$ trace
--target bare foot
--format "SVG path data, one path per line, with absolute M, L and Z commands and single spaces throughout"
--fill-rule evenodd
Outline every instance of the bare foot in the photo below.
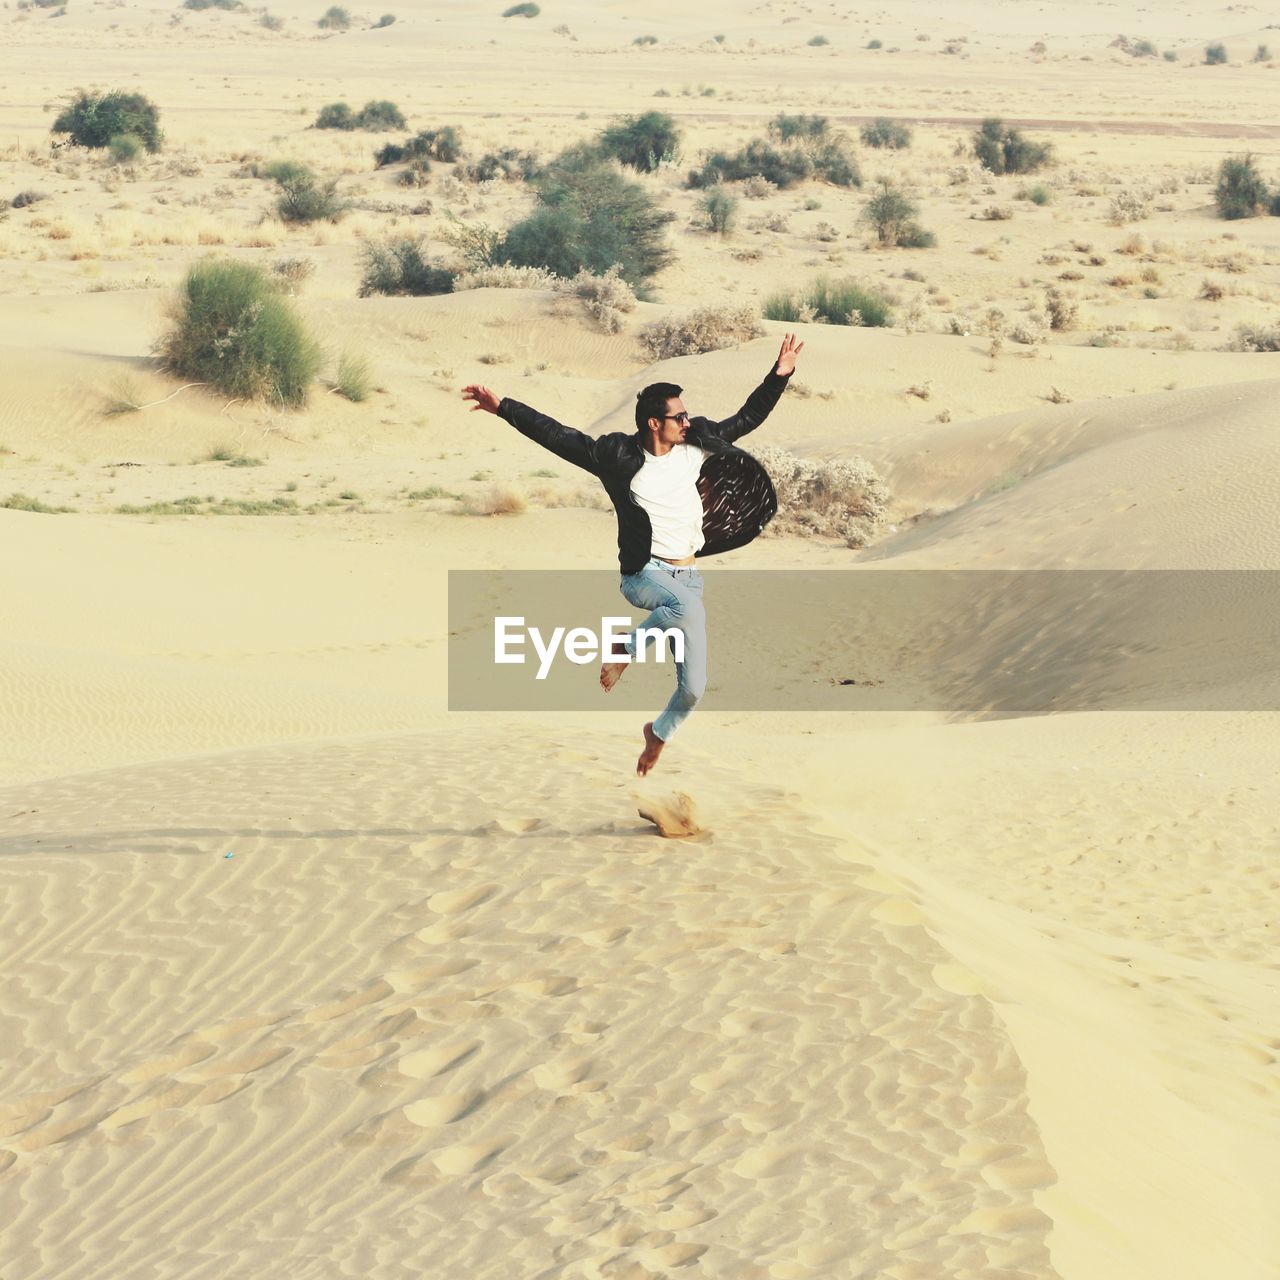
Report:
M 600 683 L 605 692 L 610 691 L 630 664 L 629 661 L 607 661 L 602 664 L 600 675 Z M 625 653 L 625 648 L 620 648 L 615 645 L 610 656 L 618 657 Z
M 637 775 L 645 776 L 654 767 L 665 744 L 653 731 L 652 722 L 645 724 L 643 729 L 646 745 L 637 762 Z

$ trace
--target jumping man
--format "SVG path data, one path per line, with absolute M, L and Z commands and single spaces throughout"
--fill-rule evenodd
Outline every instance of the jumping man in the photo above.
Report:
M 476 408 L 499 415 L 527 437 L 599 478 L 613 503 L 617 519 L 621 593 L 633 605 L 651 612 L 601 667 L 600 684 L 607 693 L 636 655 L 637 632 L 642 628 L 680 629 L 684 636 L 684 660 L 677 664 L 677 687 L 662 714 L 644 726 L 644 747 L 637 764 L 638 775 L 650 772 L 667 741 L 694 708 L 706 687 L 707 653 L 702 575 L 694 560 L 745 545 L 757 536 L 777 511 L 777 497 L 764 467 L 732 443 L 761 424 L 781 397 L 804 344 L 787 333 L 774 366 L 736 414 L 722 421 L 690 416 L 681 400 L 682 388 L 672 383 L 652 383 L 637 394 L 634 433 L 617 432 L 594 438 L 476 383 L 461 392 Z

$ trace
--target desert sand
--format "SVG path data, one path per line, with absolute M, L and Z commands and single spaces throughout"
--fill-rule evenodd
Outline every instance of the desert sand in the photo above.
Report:
M 776 569 L 1280 569 L 1280 354 L 1229 350 L 1236 326 L 1277 323 L 1280 219 L 1218 220 L 1211 191 L 1218 162 L 1249 149 L 1280 178 L 1279 74 L 1252 53 L 1272 36 L 1263 9 L 1093 4 L 631 6 L 551 0 L 529 21 L 472 0 L 397 5 L 391 26 L 360 10 L 347 33 L 318 31 L 320 4 L 237 11 L 71 0 L 64 10 L 7 5 L 0 19 L 0 897 L 0 1253 L 4 1280 L 414 1277 L 519 1280 L 1273 1280 L 1280 1275 L 1280 981 L 1276 958 L 1279 733 L 1274 683 L 1231 685 L 1209 662 L 1167 710 L 1101 708 L 1022 716 L 848 710 L 728 711 L 711 691 L 647 779 L 634 777 L 641 721 L 620 711 L 484 714 L 448 710 L 449 569 L 612 569 L 615 521 L 594 481 L 459 399 L 476 380 L 594 433 L 626 428 L 637 388 L 672 378 L 695 410 L 728 415 L 768 369 L 787 328 L 806 340 L 795 383 L 746 447 L 773 443 L 814 459 L 864 458 L 885 479 L 892 505 L 867 546 L 772 532 L 703 570 Z M 683 125 L 685 158 L 742 145 L 780 111 L 821 113 L 848 130 L 880 114 L 913 124 L 909 151 L 861 151 L 862 191 L 810 183 L 743 202 L 733 235 L 710 235 L 678 165 L 638 179 L 666 209 L 675 257 L 615 334 L 537 289 L 357 298 L 363 244 L 386 234 L 423 233 L 445 260 L 444 214 L 505 227 L 534 203 L 522 183 L 463 184 L 437 164 L 426 187 L 407 191 L 370 159 L 382 136 L 308 129 L 324 102 L 392 97 L 418 128 L 456 123 L 474 152 L 510 144 L 548 155 L 626 113 L 661 107 Z M 318 386 L 298 412 L 183 390 L 150 359 L 167 300 L 188 266 L 210 252 L 261 263 L 301 255 L 316 265 L 295 303 L 328 350 L 367 357 L 378 390 L 359 405 Z M 653 363 L 636 340 L 644 324 L 700 306 L 751 303 L 822 270 L 891 290 L 899 321 L 886 329 L 764 322 L 764 338 Z M 166 148 L 129 166 L 47 146 L 58 100 L 86 86 L 137 88 L 161 105 Z M 955 151 L 993 113 L 1054 144 L 1043 208 Z M 247 163 L 305 159 L 364 205 L 334 225 L 286 228 Z M 875 250 L 857 217 L 879 173 L 908 182 L 936 248 Z M 1073 328 L 992 350 L 985 317 L 1031 317 L 1063 274 L 1081 312 Z M 1048 616 L 1050 689 L 1087 641 Z M 998 631 L 967 638 L 975 672 L 995 672 L 1014 655 Z M 784 636 L 778 688 L 802 693 L 833 674 L 787 668 Z M 1140 220 L 1113 222 L 1113 197 L 1137 189 L 1149 198 Z M 1113 41 L 1151 38 L 1174 59 L 1133 57 Z M 482 515 L 495 482 L 522 496 L 505 514 Z M 208 512 L 287 497 L 272 515 Z M 1204 45 L 1222 40 L 1230 63 L 1201 66 Z

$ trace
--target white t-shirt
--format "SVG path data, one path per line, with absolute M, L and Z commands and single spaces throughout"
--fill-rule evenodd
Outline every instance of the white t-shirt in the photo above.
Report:
M 644 463 L 631 482 L 630 490 L 633 497 L 649 515 L 652 528 L 651 555 L 681 559 L 695 554 L 703 545 L 703 505 L 696 483 L 704 460 L 710 453 L 701 447 L 682 443 L 674 445 L 666 454 L 659 456 L 645 451 Z

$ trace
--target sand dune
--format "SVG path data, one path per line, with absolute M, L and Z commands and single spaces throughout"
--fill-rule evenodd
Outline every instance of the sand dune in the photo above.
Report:
M 1279 281 L 1274 217 L 1218 220 L 1212 190 L 1218 161 L 1251 147 L 1270 181 L 1279 157 L 1265 16 L 1192 5 L 1168 14 L 1090 2 L 817 10 L 781 0 L 747 11 L 558 0 L 530 21 L 469 0 L 399 5 L 394 25 L 320 32 L 320 4 L 226 11 L 77 1 L 3 11 L 0 39 L 13 67 L 0 101 L 0 889 L 0 1215 L 5 1280 L 214 1280 L 244 1276 L 539 1280 L 1275 1280 L 1280 1257 L 1275 956 L 1277 697 L 1274 621 L 1256 590 L 1211 603 L 1193 573 L 1277 569 L 1276 354 L 1228 350 L 1237 325 L 1272 326 Z M 761 379 L 789 328 L 806 341 L 793 387 L 747 447 L 776 443 L 813 459 L 867 459 L 891 491 L 888 516 L 860 551 L 834 537 L 769 535 L 706 567 L 720 661 L 704 704 L 643 783 L 633 773 L 645 711 L 450 712 L 448 570 L 615 569 L 614 520 L 589 477 L 458 398 L 476 380 L 590 432 L 631 429 L 637 389 L 673 379 L 693 412 L 726 417 Z M 474 153 L 509 145 L 549 155 L 625 111 L 669 110 L 685 131 L 681 161 L 636 179 L 665 211 L 674 260 L 612 334 L 550 291 L 486 289 L 433 297 L 356 297 L 369 240 L 418 233 L 441 258 L 448 217 L 503 228 L 533 207 L 524 183 L 466 184 L 441 162 L 421 189 L 372 164 L 384 136 L 310 129 L 321 104 L 390 96 L 420 129 L 457 121 Z M 173 285 L 207 253 L 263 264 L 300 256 L 315 266 L 296 303 L 333 366 L 344 351 L 369 358 L 376 390 L 358 405 L 320 385 L 296 414 L 179 386 L 149 359 Z M 780 112 L 822 113 L 844 128 L 883 114 L 918 122 L 907 152 L 860 151 L 862 190 L 812 183 L 742 199 L 734 234 L 712 235 L 683 176 L 707 149 L 741 147 Z M 652 362 L 637 341 L 645 325 L 702 306 L 750 305 L 824 273 L 890 294 L 891 328 L 766 322 L 762 339 Z M 952 614 L 914 626 L 908 597 L 836 616 L 785 590 L 818 569 L 865 592 L 886 571 L 1188 571 L 1181 593 L 1054 593 L 1048 572 L 1012 602 L 976 573 Z M 163 104 L 166 150 L 129 166 L 46 146 L 56 101 L 87 83 L 134 85 Z M 986 175 L 963 153 L 969 128 L 992 113 L 1044 132 L 1058 154 L 1035 204 L 1020 177 Z M 285 227 L 254 164 L 304 159 L 360 206 L 336 225 Z M 860 215 L 881 174 L 906 185 L 938 247 L 875 248 Z M 723 693 L 744 644 L 776 709 L 733 710 Z M 877 672 L 922 692 L 875 713 L 854 700 Z M 1041 330 L 1050 287 L 1079 303 L 1070 329 Z M 779 570 L 768 599 L 734 596 L 736 571 Z M 1174 57 L 1135 57 L 1114 43 L 1121 30 Z M 1121 223 L 1111 201 L 1137 192 L 1146 213 Z M 484 516 L 493 485 L 524 511 Z M 1230 65 L 1203 66 L 1205 43 L 1222 39 Z

